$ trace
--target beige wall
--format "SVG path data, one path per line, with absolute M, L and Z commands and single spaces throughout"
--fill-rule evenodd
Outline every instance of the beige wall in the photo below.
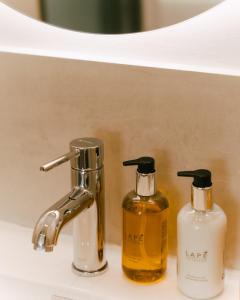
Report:
M 135 168 L 122 168 L 121 161 L 144 155 L 153 155 L 156 159 L 159 172 L 158 186 L 169 198 L 171 209 L 169 225 L 170 245 L 170 252 L 175 254 L 176 244 L 176 215 L 180 207 L 190 199 L 190 179 L 176 178 L 176 171 L 184 169 L 209 168 L 213 171 L 214 193 L 216 202 L 223 207 L 228 217 L 228 230 L 226 261 L 228 266 L 240 268 L 240 220 L 239 216 L 240 206 L 240 117 L 240 78 L 223 76 L 106 64 L 7 54 L 0 54 L 0 142 L 0 196 L 0 218 L 9 221 L 32 227 L 41 212 L 67 192 L 70 186 L 69 165 L 62 166 L 46 174 L 39 172 L 40 164 L 67 151 L 69 141 L 75 137 L 96 136 L 103 139 L 105 143 L 107 239 L 120 244 L 121 236 L 121 205 L 123 196 L 135 186 Z
M 28 16 L 39 19 L 40 18 L 39 9 L 40 1 L 38 0 L 2 0 L 0 1 L 19 11 L 27 15 Z

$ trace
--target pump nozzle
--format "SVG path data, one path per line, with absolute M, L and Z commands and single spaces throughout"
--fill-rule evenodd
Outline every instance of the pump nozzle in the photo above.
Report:
M 192 177 L 194 178 L 193 183 L 194 186 L 200 188 L 210 187 L 212 186 L 211 177 L 211 173 L 209 170 L 203 169 L 197 169 L 199 170 L 189 171 L 181 171 L 176 174 L 179 176 L 188 177 Z
M 140 157 L 140 158 L 133 160 L 125 161 L 123 162 L 123 166 L 126 166 L 137 165 L 138 167 L 137 171 L 140 173 L 146 174 L 153 173 L 155 172 L 154 163 L 154 159 L 151 157 Z

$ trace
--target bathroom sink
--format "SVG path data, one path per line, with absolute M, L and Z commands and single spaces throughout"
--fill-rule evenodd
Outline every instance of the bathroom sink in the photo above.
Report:
M 154 300 L 164 299 L 165 300 L 189 300 L 177 290 L 176 273 L 176 261 L 175 257 L 169 256 L 167 274 L 161 282 L 149 285 L 140 285 L 130 281 L 122 274 L 121 265 L 121 247 L 114 245 L 107 245 L 107 257 L 109 265 L 108 271 L 102 275 L 90 278 L 77 276 L 71 271 L 72 255 L 72 237 L 67 235 L 62 234 L 59 239 L 58 246 L 52 253 L 40 253 L 32 250 L 31 239 L 32 229 L 0 221 L 0 234 L 2 243 L 0 249 L 0 299 L 3 300 L 124 300 L 130 300 L 134 299 L 143 300 L 149 299 Z M 226 276 L 224 292 L 215 300 L 239 300 L 239 284 L 240 272 L 235 270 L 226 270 Z
M 100 298 L 94 295 L 91 295 L 87 293 L 78 291 L 77 293 L 66 289 L 62 289 L 57 287 L 53 287 L 45 285 L 19 279 L 5 277 L 1 276 L 0 279 L 0 299 L 9 300 L 69 300 L 103 300 L 103 298 Z

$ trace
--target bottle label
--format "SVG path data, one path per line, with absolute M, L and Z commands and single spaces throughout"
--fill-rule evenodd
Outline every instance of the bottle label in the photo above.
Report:
M 206 263 L 207 262 L 208 252 L 209 251 L 194 251 L 186 250 L 185 253 L 186 258 L 190 261 L 202 263 Z
M 138 245 L 142 244 L 143 242 L 144 244 L 144 235 L 143 233 L 137 234 L 136 234 L 130 232 L 126 234 L 128 235 L 127 236 L 126 239 L 128 243 L 132 243 Z
M 158 269 L 165 268 L 166 264 L 167 250 L 167 209 L 162 211 L 154 214 L 140 214 L 142 215 L 133 214 L 127 211 L 124 211 L 123 230 L 123 263 L 124 265 L 134 269 Z
M 178 279 L 180 283 L 181 288 L 186 289 L 190 288 L 194 281 L 194 289 L 200 289 L 204 287 L 215 287 L 221 291 L 222 286 L 222 282 L 224 277 L 223 256 L 223 242 L 220 242 L 217 247 L 208 240 L 208 245 L 211 247 L 207 249 L 206 248 L 198 249 L 192 247 L 182 248 L 179 244 L 178 263 Z M 188 243 L 193 242 L 193 238 L 185 240 Z M 197 242 L 195 239 L 195 246 Z M 216 244 L 217 246 L 217 241 L 214 241 Z

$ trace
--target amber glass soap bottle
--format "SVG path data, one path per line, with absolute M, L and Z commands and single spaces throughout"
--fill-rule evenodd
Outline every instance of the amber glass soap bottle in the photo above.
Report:
M 156 192 L 154 159 L 150 157 L 142 157 L 138 159 L 124 162 L 123 166 L 138 165 L 136 176 L 136 190 L 127 194 L 123 202 L 123 230 L 122 265 L 123 270 L 127 277 L 135 281 L 142 282 L 152 282 L 160 279 L 166 270 L 167 260 L 167 230 L 168 206 L 168 201 L 158 190 Z

